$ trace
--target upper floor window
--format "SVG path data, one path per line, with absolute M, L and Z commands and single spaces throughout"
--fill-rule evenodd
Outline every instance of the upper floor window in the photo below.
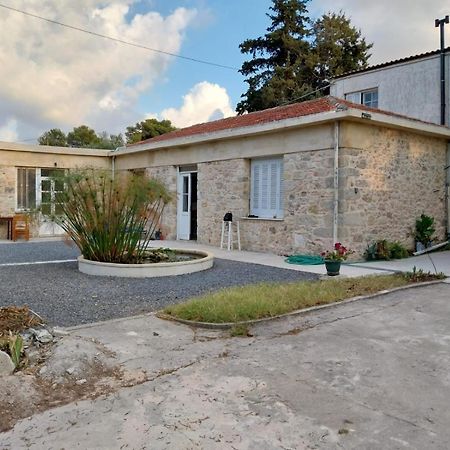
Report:
M 263 218 L 283 218 L 283 158 L 272 158 L 270 159 L 255 159 L 251 161 L 251 188 L 250 211 L 251 215 Z
M 378 108 L 378 88 L 369 90 L 354 92 L 345 94 L 345 99 L 351 102 L 364 105 L 368 107 L 374 108 Z

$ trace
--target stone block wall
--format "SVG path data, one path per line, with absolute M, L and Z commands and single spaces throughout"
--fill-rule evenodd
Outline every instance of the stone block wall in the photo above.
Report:
M 0 166 L 0 216 L 8 216 L 14 214 L 16 203 L 16 174 L 17 172 L 15 167 L 7 166 Z M 6 239 L 7 231 L 6 223 L 0 222 L 0 239 Z
M 198 241 L 201 243 L 218 246 L 220 245 L 221 227 L 223 217 L 227 211 L 231 211 L 235 219 L 248 215 L 249 208 L 250 164 L 250 160 L 246 159 L 234 159 L 230 160 L 204 163 L 198 164 Z
M 163 183 L 169 191 L 172 197 L 171 201 L 166 206 L 163 213 L 161 223 L 161 230 L 165 239 L 176 239 L 177 213 L 177 168 L 174 166 L 166 166 L 162 167 L 153 167 L 145 169 L 146 176 L 153 178 Z
M 344 148 L 340 150 L 340 194 L 339 239 L 344 243 L 349 243 L 356 252 L 362 254 L 370 242 L 380 239 L 397 240 L 412 249 L 414 243 L 410 233 L 415 226 L 415 220 L 423 213 L 434 217 L 436 222 L 436 236 L 443 240 L 445 231 L 445 184 L 446 144 L 444 140 L 391 129 L 375 127 L 367 127 L 364 148 Z
M 292 153 L 284 155 L 284 205 L 285 215 L 282 220 L 258 219 L 241 219 L 249 214 L 250 192 L 250 159 L 240 159 L 198 164 L 198 194 L 199 198 L 198 235 L 199 242 L 216 246 L 220 244 L 221 221 L 225 212 L 231 211 L 235 219 L 240 219 L 241 238 L 242 248 L 246 250 L 261 251 L 283 254 L 298 252 L 319 253 L 332 244 L 333 178 L 333 150 L 316 151 Z

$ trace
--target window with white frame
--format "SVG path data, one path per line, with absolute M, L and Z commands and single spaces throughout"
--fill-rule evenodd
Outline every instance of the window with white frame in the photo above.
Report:
M 351 102 L 364 105 L 370 107 L 374 108 L 378 108 L 378 88 L 368 90 L 349 93 L 345 93 L 345 99 Z
M 251 162 L 251 182 L 250 215 L 263 218 L 283 218 L 283 158 L 272 158 L 270 159 L 253 159 Z
M 64 187 L 64 182 L 61 177 L 64 173 L 63 169 L 31 168 L 17 168 L 17 210 L 25 211 L 34 209 L 39 206 L 42 214 L 47 216 L 57 214 L 61 214 L 61 207 L 56 201 L 56 197 L 59 192 L 63 191 Z
M 17 210 L 21 210 L 23 211 L 33 209 L 36 207 L 36 168 L 17 168 Z

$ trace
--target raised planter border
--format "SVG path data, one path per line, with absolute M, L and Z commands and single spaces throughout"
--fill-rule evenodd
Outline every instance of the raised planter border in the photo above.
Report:
M 214 265 L 214 255 L 206 251 L 194 249 L 178 249 L 174 248 L 173 251 L 184 254 L 191 254 L 203 256 L 202 258 L 188 261 L 158 263 L 138 264 L 122 264 L 92 261 L 86 259 L 82 256 L 78 256 L 78 267 L 79 271 L 85 274 L 95 276 L 106 276 L 128 278 L 149 278 L 181 275 L 193 273 L 209 269 Z
M 443 283 L 446 284 L 446 280 L 436 280 L 432 281 L 411 283 L 413 284 L 398 287 L 390 289 L 382 290 L 372 294 L 364 296 L 358 296 L 322 305 L 314 306 L 271 317 L 245 321 L 220 323 L 200 322 L 176 318 L 176 317 L 160 312 L 155 313 L 156 317 L 164 320 L 173 321 L 196 328 L 223 330 L 227 330 L 240 325 L 255 325 L 288 317 L 306 314 L 320 310 L 336 307 L 340 305 L 362 300 L 367 300 L 399 291 Z

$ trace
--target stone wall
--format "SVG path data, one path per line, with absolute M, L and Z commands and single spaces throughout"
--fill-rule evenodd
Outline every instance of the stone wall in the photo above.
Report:
M 149 178 L 153 178 L 163 183 L 169 191 L 172 197 L 171 201 L 166 206 L 163 213 L 161 223 L 161 229 L 164 239 L 176 239 L 177 209 L 177 170 L 175 166 L 166 166 L 164 167 L 152 167 L 145 170 L 146 174 Z
M 250 160 L 244 159 L 229 160 L 198 164 L 198 242 L 217 246 L 220 245 L 221 226 L 223 217 L 227 211 L 231 211 L 235 219 L 248 215 L 249 207 L 249 188 Z
M 434 217 L 436 222 L 436 236 L 440 239 L 444 239 L 445 227 L 445 182 L 446 144 L 444 140 L 396 130 L 371 126 L 364 128 L 364 138 L 359 143 L 364 148 L 344 148 L 340 150 L 340 194 L 339 239 L 361 254 L 372 240 L 384 239 L 400 241 L 409 248 L 413 249 L 413 240 L 411 232 L 415 225 L 415 220 L 423 213 Z M 353 133 L 355 144 L 359 142 Z
M 14 167 L 0 166 L 0 216 L 9 216 L 13 214 L 15 210 L 16 200 L 15 196 L 16 184 L 16 175 L 17 171 Z M 7 231 L 7 226 L 5 222 L 0 222 L 0 239 L 6 239 Z
M 249 214 L 250 182 L 250 159 L 240 159 L 198 164 L 199 211 L 198 222 L 199 226 L 198 233 L 199 242 L 218 246 L 220 243 L 221 224 L 224 213 L 231 210 L 235 219 L 240 219 L 241 241 L 243 250 L 267 251 L 279 254 L 298 252 L 318 253 L 332 244 L 333 172 L 333 150 L 314 151 L 293 153 L 284 155 L 284 203 L 285 217 L 281 220 L 259 219 L 241 219 Z

